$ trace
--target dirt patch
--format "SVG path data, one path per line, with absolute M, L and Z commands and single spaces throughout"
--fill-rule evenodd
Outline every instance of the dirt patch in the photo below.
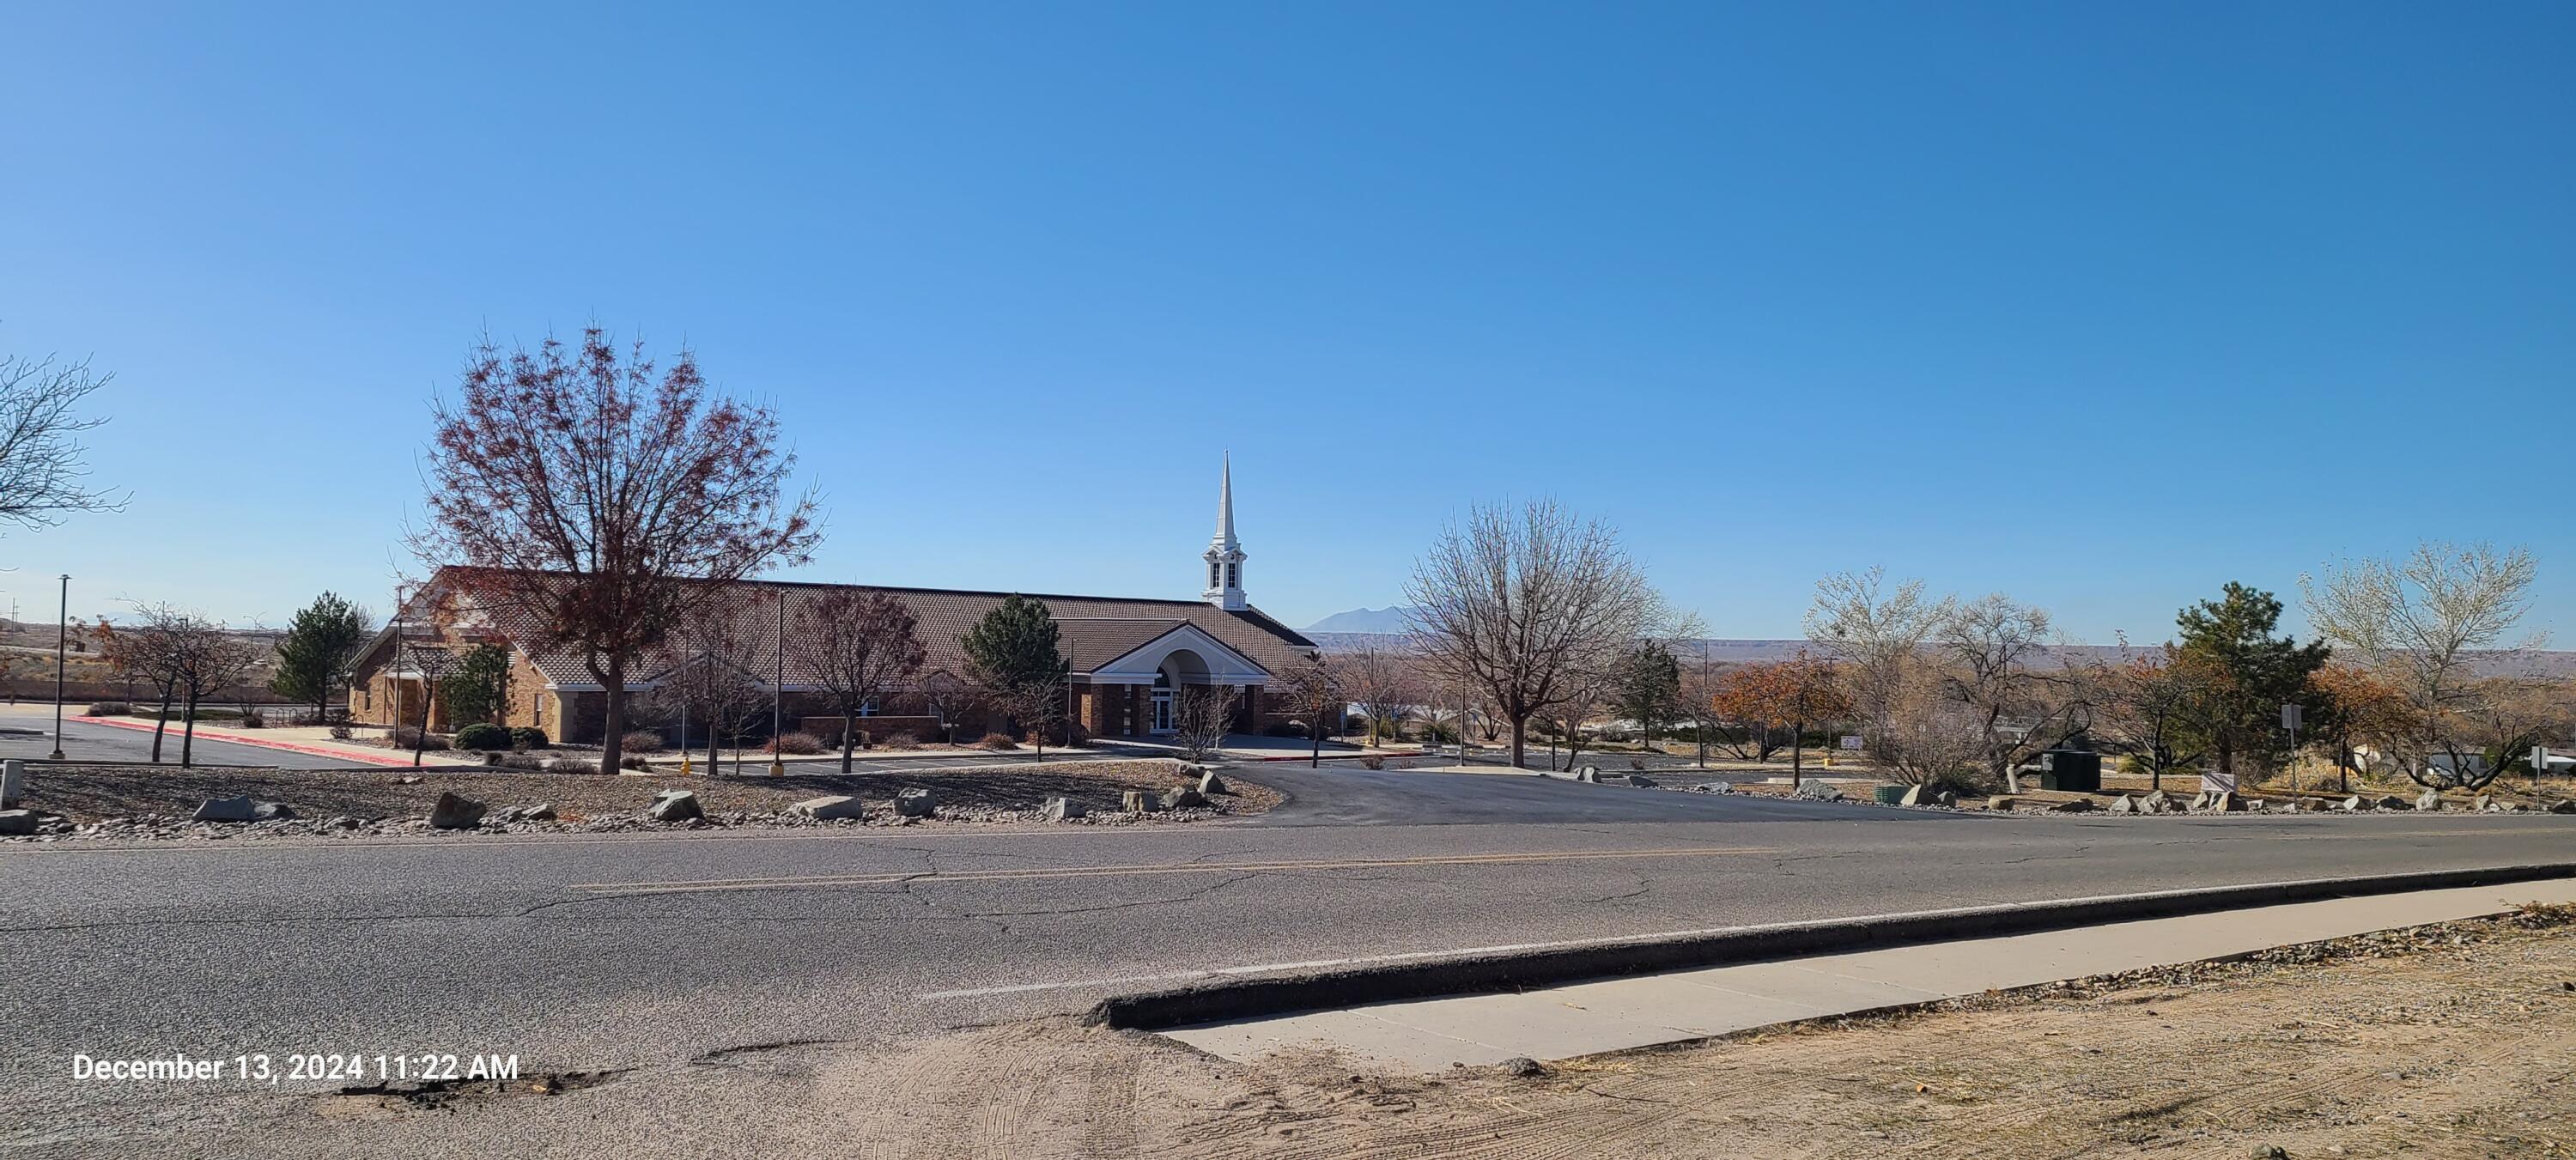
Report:
M 452 770 L 321 771 L 105 766 L 47 767 L 30 771 L 27 806 L 85 825 L 108 819 L 185 818 L 206 798 L 239 795 L 285 803 L 307 824 L 329 818 L 396 819 L 425 817 L 441 792 L 453 791 L 493 805 L 550 803 L 566 821 L 635 815 L 664 789 L 690 789 L 710 815 L 758 817 L 777 814 L 796 802 L 824 795 L 852 795 L 876 802 L 890 801 L 901 788 L 930 787 L 950 821 L 1034 820 L 1034 812 L 1048 797 L 1065 796 L 1103 814 L 1115 814 L 1127 789 L 1167 791 L 1182 783 L 1174 762 L 1159 760 L 1063 762 L 912 771 L 750 778 L 586 775 L 474 769 Z M 1228 775 L 1231 793 L 1213 798 L 1215 810 L 1229 814 L 1261 813 L 1284 800 L 1277 791 Z M 231 827 L 242 834 L 263 830 L 265 825 Z
M 1971 999 L 1911 1014 L 1824 1022 L 1701 1044 L 1567 1062 L 1526 1078 L 1481 1068 L 1426 1078 L 1368 1076 L 1325 1054 L 1239 1066 L 1145 1035 L 1056 1022 L 987 1028 L 822 1064 L 815 1094 L 828 1107 L 902 1109 L 902 1116 L 854 1112 L 859 1154 L 896 1156 L 1493 1157 L 1528 1155 L 1631 1157 L 2087 1156 L 2117 1151 L 2240 1157 L 2274 1145 L 2293 1157 L 2575 1155 L 2576 1131 L 2576 929 L 2528 930 L 2494 919 L 2273 951 L 2250 962 L 2191 965 Z

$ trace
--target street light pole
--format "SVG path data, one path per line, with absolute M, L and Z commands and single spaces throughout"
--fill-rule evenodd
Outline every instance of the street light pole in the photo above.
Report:
M 61 590 L 58 618 L 57 674 L 54 717 L 54 746 L 50 756 L 54 760 L 62 760 L 65 756 L 62 746 L 62 728 L 67 648 L 67 607 L 69 574 L 62 574 L 60 578 Z
M 782 734 L 783 719 L 784 645 L 786 626 L 785 591 L 783 587 L 777 594 L 775 681 L 773 688 L 773 716 L 771 777 L 784 776 Z

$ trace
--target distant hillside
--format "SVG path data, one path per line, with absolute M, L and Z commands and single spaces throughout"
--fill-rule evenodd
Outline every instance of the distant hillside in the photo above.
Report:
M 1346 634 L 1390 634 L 1403 632 L 1406 627 L 1405 617 L 1409 610 L 1403 606 L 1391 606 L 1384 609 L 1359 608 L 1334 614 L 1314 623 L 1303 630 L 1308 635 L 1319 633 Z
M 1709 663 L 1723 665 L 1778 661 L 1792 657 L 1801 649 L 1816 649 L 1806 640 L 1711 639 L 1702 641 L 1677 641 L 1674 650 L 1687 663 L 1696 664 L 1705 648 Z M 2478 669 L 2487 674 L 2565 678 L 2576 677 L 2576 651 L 2538 650 L 2517 654 L 2495 653 L 2481 657 Z M 1326 652 L 1352 651 L 1371 646 L 1399 648 L 1405 643 L 1401 635 L 1369 632 L 1318 632 L 1310 629 L 1306 634 Z M 2048 651 L 2062 660 L 2079 659 L 2100 662 L 2117 662 L 2123 658 L 2123 649 L 2114 645 L 2074 644 L 2054 647 Z

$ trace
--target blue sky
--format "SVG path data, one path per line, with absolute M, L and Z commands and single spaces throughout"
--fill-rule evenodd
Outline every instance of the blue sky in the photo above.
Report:
M 596 321 L 663 345 L 690 342 L 719 386 L 778 408 L 830 521 L 810 578 L 1147 595 L 1194 595 L 1220 450 L 1232 449 L 1252 598 L 1290 623 L 1396 599 L 1411 557 L 1466 503 L 1549 495 L 1616 522 L 1660 586 L 1725 636 L 1792 636 L 1817 574 L 1878 564 L 1960 591 L 2003 590 L 2050 608 L 2076 638 L 2163 637 L 2176 607 L 2234 578 L 2290 593 L 2300 571 L 2437 537 L 2529 544 L 2543 569 L 2537 624 L 2576 629 L 2576 533 L 2566 515 L 2576 338 L 2575 10 L 2563 5 L 1033 5 L 145 7 L 14 5 L 0 92 L 0 350 L 88 353 L 116 374 L 96 475 L 135 493 L 128 511 L 0 540 L 0 582 L 32 619 L 69 570 L 77 613 L 166 598 L 272 623 L 324 586 L 383 603 L 417 499 L 428 408 L 480 330 L 529 340 Z

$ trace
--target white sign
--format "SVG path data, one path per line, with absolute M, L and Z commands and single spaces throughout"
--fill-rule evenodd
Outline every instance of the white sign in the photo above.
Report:
M 2203 771 L 2200 777 L 2201 792 L 2223 792 L 2232 793 L 2237 791 L 2237 780 L 2234 775 L 2213 771 Z
M 1839 740 L 1839 748 L 1848 751 L 1860 751 L 1863 747 L 1863 738 L 1857 735 L 1842 735 Z
M 2284 703 L 2281 708 L 2281 721 L 2284 729 L 2294 732 L 2300 728 L 2303 722 L 2303 707 L 2294 703 Z

